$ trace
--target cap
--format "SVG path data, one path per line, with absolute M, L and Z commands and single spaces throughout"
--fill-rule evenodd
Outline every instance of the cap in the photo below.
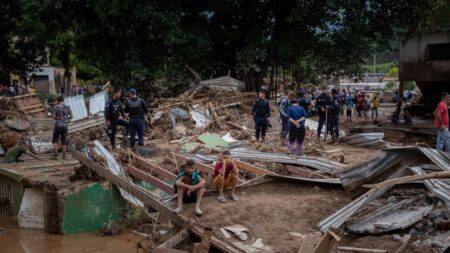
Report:
M 128 93 L 131 94 L 135 95 L 137 93 L 136 89 L 132 88 L 130 89 L 129 89 Z
M 195 165 L 195 161 L 193 159 L 189 159 L 186 163 L 187 166 L 194 166 Z

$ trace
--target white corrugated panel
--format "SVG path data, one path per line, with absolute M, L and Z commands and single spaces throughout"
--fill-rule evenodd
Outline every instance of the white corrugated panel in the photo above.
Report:
M 65 104 L 70 107 L 70 108 L 72 112 L 72 117 L 71 121 L 75 121 L 83 119 L 88 117 L 88 113 L 86 105 L 84 99 L 83 95 L 76 95 L 78 96 L 66 97 L 64 100 Z
M 105 106 L 107 102 L 108 96 L 106 92 L 102 91 L 94 95 L 89 98 L 89 113 L 90 115 L 94 115 L 100 113 L 100 112 L 104 112 Z

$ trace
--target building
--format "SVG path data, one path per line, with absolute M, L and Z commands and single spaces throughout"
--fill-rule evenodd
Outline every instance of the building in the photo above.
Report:
M 400 67 L 399 78 L 401 82 L 408 81 L 415 81 L 418 87 L 421 91 L 425 100 L 425 105 L 428 112 L 432 111 L 440 99 L 440 94 L 445 91 L 450 92 L 450 31 L 446 32 L 427 33 L 407 40 L 405 43 L 400 43 Z
M 62 88 L 66 93 L 71 90 L 72 86 L 76 86 L 76 69 L 77 68 L 73 67 L 70 72 L 70 77 L 65 77 L 65 71 L 66 71 L 64 67 L 59 67 L 46 65 L 40 67 L 34 71 L 29 73 L 28 76 L 35 88 L 37 93 L 47 93 L 56 95 L 60 93 Z

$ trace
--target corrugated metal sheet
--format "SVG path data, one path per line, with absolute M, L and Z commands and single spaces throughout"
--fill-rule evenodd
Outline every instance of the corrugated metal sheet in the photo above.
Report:
M 384 137 L 384 132 L 375 132 L 373 133 L 361 133 L 341 138 L 340 141 L 354 146 L 363 147 L 377 148 L 382 147 L 387 145 L 383 139 Z
M 102 91 L 90 97 L 89 98 L 89 113 L 90 115 L 94 115 L 99 113 L 104 112 L 105 108 L 108 98 L 108 96 L 106 92 Z
M 0 176 L 0 214 L 5 215 L 12 215 L 13 213 L 12 207 L 13 205 L 13 196 L 12 189 L 13 181 L 10 179 L 6 177 Z
M 83 95 L 78 95 L 76 96 L 70 97 L 66 97 L 64 100 L 65 104 L 71 108 L 72 114 L 73 117 L 71 121 L 75 121 L 83 119 L 88 117 L 88 113 L 84 99 Z
M 450 185 L 438 179 L 432 179 L 428 180 L 424 180 L 424 183 L 426 187 L 438 197 L 444 201 L 448 206 L 450 203 Z M 418 167 L 412 167 L 410 168 L 412 172 L 417 175 L 421 175 L 425 174 L 425 172 L 422 168 Z
M 306 128 L 317 133 L 318 126 L 318 122 L 314 120 L 308 119 L 306 119 L 305 122 L 305 128 Z M 321 132 L 321 137 L 325 137 L 326 131 L 326 126 L 324 123 L 324 125 Z M 347 135 L 345 134 L 347 133 L 343 130 L 340 130 L 339 133 L 340 137 Z M 331 136 L 329 133 L 328 137 L 331 138 Z
M 114 175 L 119 176 L 126 179 L 131 183 L 132 183 L 131 179 L 127 177 L 127 175 L 124 169 L 118 164 L 113 155 L 111 155 L 101 143 L 97 140 L 94 141 L 95 146 L 94 151 L 99 155 L 104 158 L 107 162 L 107 167 Z M 128 192 L 120 188 L 119 189 L 119 190 L 122 196 L 123 197 L 128 201 L 133 204 L 137 206 L 142 207 L 144 206 L 143 202 Z
M 338 162 L 316 157 L 311 157 L 303 156 L 299 158 L 294 157 L 287 155 L 275 153 L 264 153 L 259 151 L 241 148 L 237 148 L 230 151 L 233 158 L 247 160 L 263 162 L 271 162 L 289 164 L 298 165 L 325 171 L 331 174 L 338 170 L 342 170 L 348 168 L 343 164 Z M 215 161 L 216 156 L 208 156 L 196 155 L 195 157 L 201 160 L 211 162 Z

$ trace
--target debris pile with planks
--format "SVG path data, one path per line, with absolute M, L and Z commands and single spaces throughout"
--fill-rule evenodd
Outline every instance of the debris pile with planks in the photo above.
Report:
M 450 246 L 448 230 L 450 212 L 448 206 L 450 202 L 450 181 L 449 177 L 450 163 L 450 157 L 442 152 L 427 148 L 407 146 L 383 149 L 380 156 L 368 162 L 343 171 L 337 175 L 342 183 L 343 188 L 357 198 L 328 217 L 322 220 L 318 225 L 322 232 L 326 232 L 332 229 L 339 229 L 352 234 L 369 235 L 376 235 L 396 232 L 393 237 L 399 237 L 401 233 L 411 238 L 414 245 L 434 248 L 440 252 L 446 251 Z

